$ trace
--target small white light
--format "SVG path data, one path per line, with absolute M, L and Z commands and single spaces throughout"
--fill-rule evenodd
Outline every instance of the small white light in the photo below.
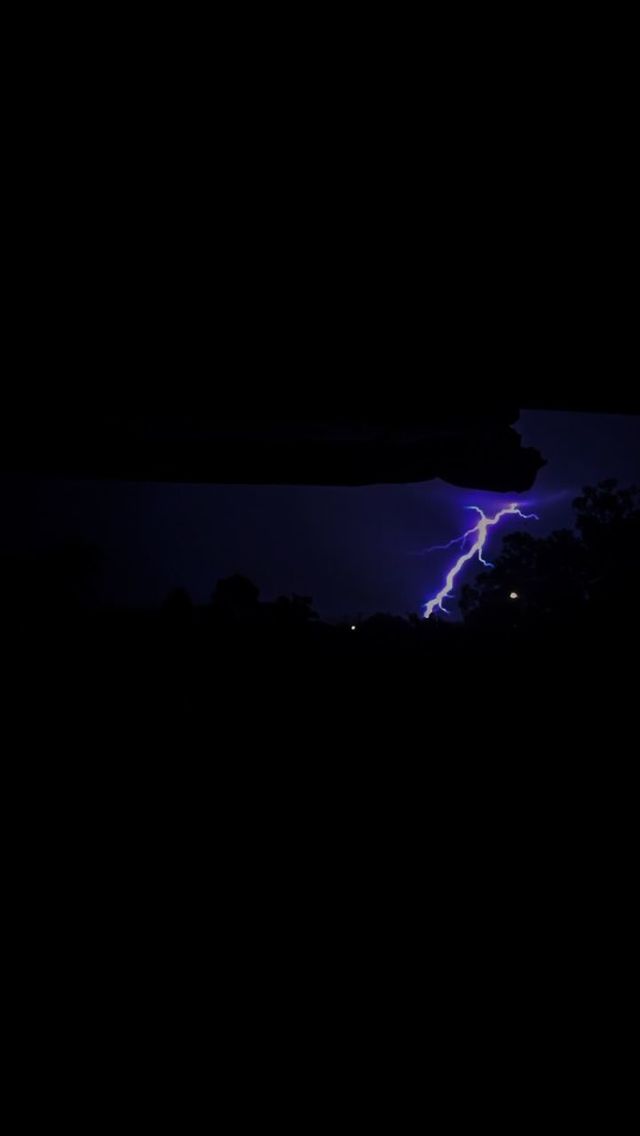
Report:
M 512 600 L 516 600 L 519 598 L 519 594 L 517 592 L 513 591 L 512 591 L 509 598 Z
M 350 629 L 351 631 L 355 631 L 356 629 L 356 625 L 351 625 Z

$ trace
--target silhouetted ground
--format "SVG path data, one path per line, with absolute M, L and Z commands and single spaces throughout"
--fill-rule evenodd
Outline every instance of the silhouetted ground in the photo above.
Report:
M 352 628 L 278 614 L 275 605 L 256 605 L 254 614 L 229 618 L 212 607 L 151 612 L 78 610 L 32 614 L 5 624 L 4 649 L 6 673 L 24 709 L 25 723 L 51 720 L 71 737 L 80 723 L 88 747 L 100 743 L 103 731 L 118 724 L 123 745 L 131 729 L 150 737 L 169 728 L 197 734 L 200 747 L 236 749 L 253 733 L 263 754 L 286 742 L 298 747 L 299 756 L 315 747 L 326 728 L 328 751 L 344 750 L 348 738 L 357 752 L 371 744 L 378 749 L 377 723 L 389 730 L 388 745 L 402 754 L 465 751 L 461 730 L 467 731 L 470 754 L 478 746 L 514 744 L 544 722 L 571 720 L 578 731 L 590 717 L 614 719 L 634 689 L 638 618 L 610 621 L 610 613 L 599 608 L 577 617 L 522 625 L 465 625 L 379 615 Z
M 147 1057 L 187 1012 L 190 1063 L 209 1060 L 206 1037 L 218 1030 L 222 1051 L 274 1053 L 278 1037 L 311 1029 L 333 1055 L 336 1035 L 351 1029 L 375 1040 L 384 1021 L 400 1017 L 408 1060 L 418 1062 L 422 1034 L 437 1005 L 434 1045 L 453 1053 L 460 1044 L 483 1053 L 491 1031 L 537 1028 L 543 1040 L 554 1022 L 568 1022 L 578 1035 L 589 1036 L 606 1000 L 626 1005 L 625 967 L 633 954 L 637 622 L 589 618 L 529 627 L 465 626 L 376 618 L 352 631 L 310 618 L 305 601 L 261 609 L 248 587 L 240 588 L 252 613 L 191 607 L 184 596 L 151 613 L 42 608 L 6 615 L 2 642 L 4 705 L 3 778 L 7 859 L 5 899 L 11 956 L 28 979 L 21 1002 L 45 1020 L 38 1037 L 53 1044 L 68 1011 L 68 988 L 81 990 L 81 1013 L 110 1027 L 117 1046 L 123 1030 L 145 1028 Z
M 125 902 L 137 920 L 137 906 L 162 902 L 163 889 L 200 920 L 222 891 L 227 909 L 248 904 L 261 936 L 275 922 L 293 919 L 300 934 L 323 934 L 316 924 L 328 902 L 347 924 L 381 904 L 403 927 L 413 950 L 424 949 L 421 921 L 432 900 L 463 938 L 446 937 L 448 951 L 462 955 L 466 933 L 482 937 L 484 925 L 505 923 L 505 935 L 536 937 L 536 907 L 552 908 L 559 923 L 597 892 L 599 905 L 622 906 L 633 852 L 638 631 L 637 509 L 609 485 L 584 498 L 580 546 L 564 534 L 537 541 L 515 534 L 495 568 L 466 595 L 466 623 L 377 615 L 352 629 L 318 619 L 309 597 L 291 597 L 261 605 L 257 587 L 240 576 L 218 582 L 210 605 L 196 607 L 179 591 L 158 611 L 100 610 L 90 604 L 86 586 L 97 560 L 78 550 L 49 560 L 44 578 L 26 561 L 3 562 L 2 643 L 5 790 L 20 856 L 40 855 L 68 844 L 67 870 L 80 879 L 91 919 L 99 919 L 91 899 L 117 863 Z M 506 599 L 514 571 L 522 584 L 517 604 Z M 459 929 L 462 911 L 470 931 Z

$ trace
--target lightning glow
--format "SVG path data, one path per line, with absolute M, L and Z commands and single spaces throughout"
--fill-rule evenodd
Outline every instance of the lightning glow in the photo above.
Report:
M 494 517 L 488 517 L 478 506 L 466 506 L 466 508 L 479 514 L 480 520 L 474 527 L 445 545 L 435 546 L 427 551 L 445 550 L 460 544 L 463 550 L 461 555 L 449 571 L 442 589 L 425 606 L 424 618 L 428 620 L 436 608 L 446 614 L 449 614 L 443 605 L 444 601 L 453 591 L 456 579 L 467 563 L 477 556 L 480 562 L 487 567 L 492 566 L 483 556 L 489 530 L 499 524 L 502 519 L 509 516 L 517 516 L 525 520 L 539 519 L 536 514 L 524 514 L 517 503 L 512 503 L 495 513 Z M 466 542 L 473 538 L 473 543 L 464 551 Z

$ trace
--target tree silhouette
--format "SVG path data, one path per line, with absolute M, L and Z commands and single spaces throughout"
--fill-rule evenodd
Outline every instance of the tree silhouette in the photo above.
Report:
M 235 574 L 217 582 L 212 598 L 212 608 L 215 616 L 226 622 L 247 621 L 257 617 L 259 610 L 259 588 L 248 578 L 240 574 Z
M 594 487 L 587 487 L 574 503 L 576 511 L 576 526 L 585 548 L 589 566 L 587 589 L 590 601 L 596 607 L 610 603 L 613 596 L 616 603 L 623 597 L 627 611 L 638 613 L 640 596 L 640 489 L 636 485 L 620 490 L 615 480 L 607 480 Z
M 291 597 L 281 596 L 275 602 L 273 609 L 276 625 L 282 628 L 300 628 L 306 626 L 312 621 L 318 620 L 319 616 L 313 609 L 311 597 L 293 594 Z
M 259 588 L 250 580 L 240 574 L 235 574 L 217 582 L 213 597 L 213 602 L 225 606 L 229 606 L 239 610 L 256 607 L 259 596 Z
M 624 587 L 627 609 L 637 609 L 640 590 L 640 492 L 636 486 L 620 490 L 615 481 L 610 480 L 586 489 L 574 502 L 576 528 L 556 531 L 546 538 L 537 538 L 529 533 L 516 532 L 505 537 L 502 552 L 492 570 L 480 574 L 474 584 L 463 588 L 461 608 L 469 624 L 489 622 L 511 626 L 544 621 L 572 620 L 593 609 L 606 598 L 609 605 Z

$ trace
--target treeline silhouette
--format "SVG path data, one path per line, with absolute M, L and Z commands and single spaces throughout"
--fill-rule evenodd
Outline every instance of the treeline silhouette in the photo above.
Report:
M 496 689 L 548 688 L 572 675 L 584 683 L 618 680 L 620 692 L 632 681 L 628 650 L 635 654 L 640 618 L 640 490 L 608 480 L 586 490 L 574 501 L 575 526 L 538 538 L 522 531 L 507 536 L 493 567 L 461 590 L 462 620 L 383 613 L 343 622 L 321 620 L 309 596 L 295 594 L 264 603 L 256 583 L 239 574 L 218 581 L 208 604 L 196 606 L 184 589 L 174 589 L 157 610 L 113 609 L 97 604 L 98 583 L 104 559 L 99 550 L 79 544 L 42 555 L 6 556 L 0 560 L 0 606 L 6 667 L 24 684 L 27 703 L 36 688 L 59 713 L 75 713 L 79 705 L 144 714 L 155 720 L 191 712 L 206 716 L 212 706 L 237 701 L 244 713 L 254 697 L 273 710 L 292 701 L 309 708 L 329 684 L 358 693 L 361 708 L 371 691 L 387 683 L 387 699 L 395 688 L 402 703 L 414 705 L 427 698 L 430 714 L 462 697 L 493 697 Z
M 329 895 L 343 925 L 367 893 L 376 919 L 370 934 L 416 916 L 405 937 L 425 951 L 435 924 L 423 921 L 435 895 L 440 896 L 437 923 L 447 928 L 445 952 L 464 970 L 463 948 L 491 922 L 506 924 L 499 941 L 510 948 L 514 931 L 528 941 L 534 933 L 536 903 L 553 908 L 553 935 L 580 893 L 590 911 L 595 885 L 622 908 L 630 891 L 624 867 L 635 860 L 624 839 L 633 833 L 637 666 L 640 547 L 638 490 L 605 483 L 585 491 L 576 502 L 574 529 L 537 539 L 513 533 L 492 571 L 483 572 L 464 595 L 464 621 L 381 614 L 341 624 L 320 619 L 309 596 L 294 595 L 263 603 L 257 585 L 239 574 L 217 582 L 208 603 L 196 605 L 184 590 L 175 589 L 157 611 L 112 610 L 98 605 L 101 556 L 78 547 L 38 557 L 7 557 L 1 562 L 2 683 L 7 811 L 16 816 L 13 845 L 22 864 L 37 848 L 36 878 L 46 871 L 53 851 L 68 842 L 68 865 L 51 880 L 51 927 L 55 927 L 61 879 L 79 877 L 71 902 L 85 925 L 87 901 L 98 895 L 97 937 L 105 936 L 101 879 L 133 921 L 154 894 L 163 917 L 158 934 L 181 928 L 187 909 L 205 924 L 243 929 L 233 950 L 241 958 L 266 933 L 273 910 L 298 942 L 301 902 L 310 897 L 309 936 L 318 936 L 318 894 Z M 167 889 L 177 900 L 177 914 L 166 920 Z M 273 894 L 279 880 L 289 880 L 279 905 Z M 226 887 L 230 914 L 219 896 Z M 118 863 L 117 886 L 108 883 Z M 242 922 L 256 908 L 256 923 Z

